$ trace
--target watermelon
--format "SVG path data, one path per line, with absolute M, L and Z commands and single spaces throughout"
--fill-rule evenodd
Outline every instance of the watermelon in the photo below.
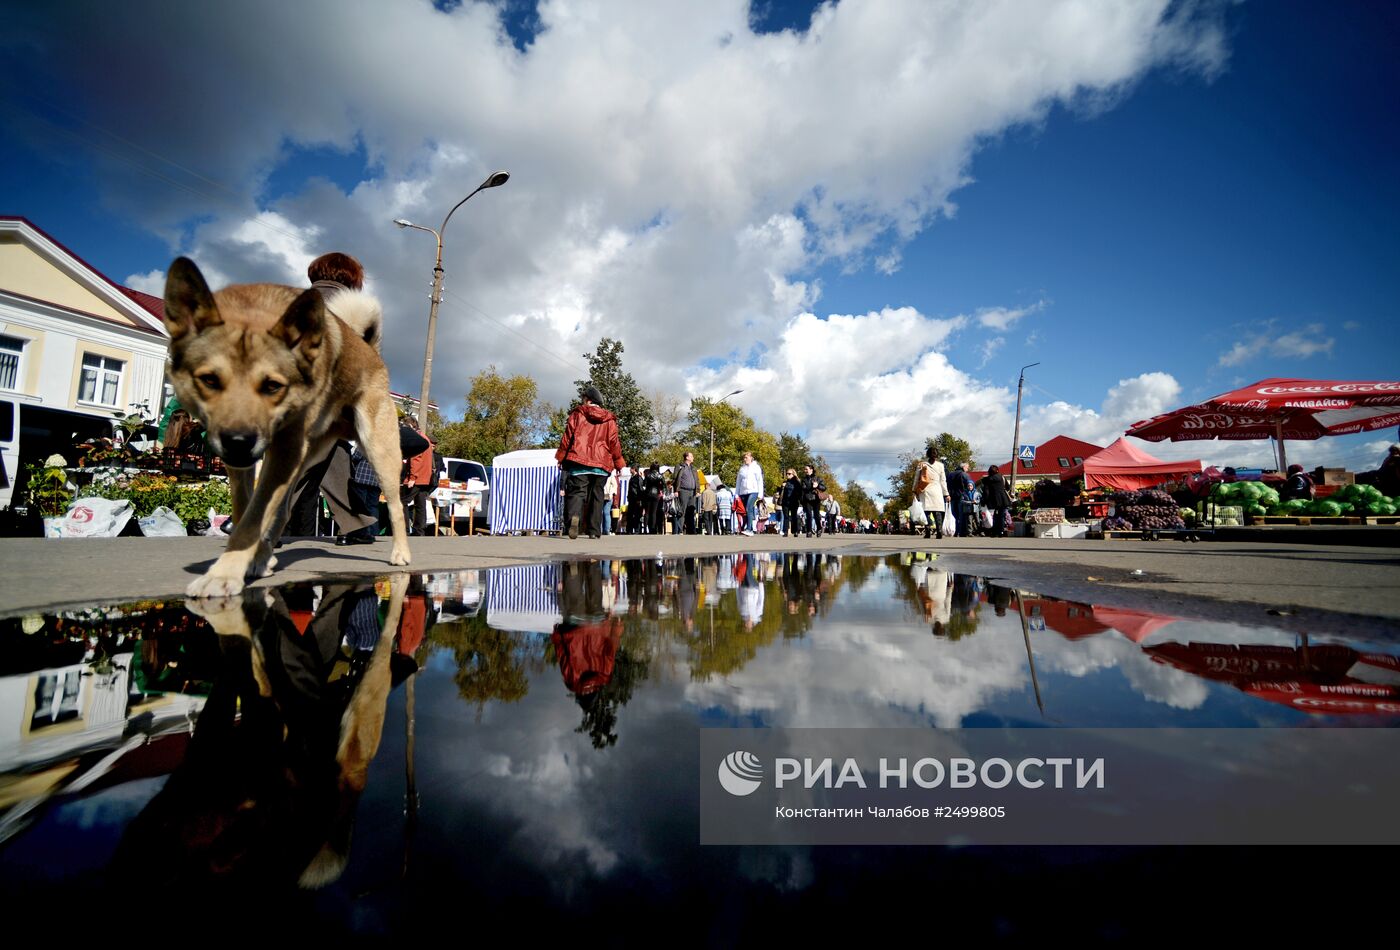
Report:
M 1329 500 L 1313 501 L 1310 507 L 1311 513 L 1320 516 L 1333 517 L 1337 517 L 1342 515 L 1341 503 Z

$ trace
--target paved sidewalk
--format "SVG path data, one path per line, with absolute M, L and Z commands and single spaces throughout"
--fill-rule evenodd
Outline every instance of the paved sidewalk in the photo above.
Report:
M 1212 542 L 1201 543 L 982 538 L 930 541 L 910 536 L 846 535 L 816 539 L 668 536 L 610 536 L 598 540 L 537 537 L 414 538 L 412 571 L 438 572 L 483 568 L 561 558 L 594 557 L 617 558 L 699 556 L 742 551 L 817 551 L 846 554 L 935 551 L 946 569 L 988 574 L 1047 594 L 1098 603 L 1136 604 L 1166 612 L 1305 627 L 1306 611 L 1331 611 L 1373 620 L 1365 625 L 1400 628 L 1400 549 L 1355 546 Z M 86 603 L 181 596 L 187 584 L 223 550 L 222 538 L 121 538 L 113 539 L 0 539 L 0 616 Z M 321 538 L 288 542 L 278 553 L 278 569 L 259 585 L 303 581 L 331 575 L 387 574 L 388 541 L 382 538 L 372 546 L 338 547 Z

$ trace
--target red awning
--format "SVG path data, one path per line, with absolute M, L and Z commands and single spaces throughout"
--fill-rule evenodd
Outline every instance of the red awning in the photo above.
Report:
M 1202 466 L 1200 460 L 1169 462 L 1158 459 L 1120 437 L 1116 442 L 1065 472 L 1067 478 L 1085 477 L 1085 488 L 1104 487 L 1127 490 L 1150 487 L 1181 476 L 1201 471 Z

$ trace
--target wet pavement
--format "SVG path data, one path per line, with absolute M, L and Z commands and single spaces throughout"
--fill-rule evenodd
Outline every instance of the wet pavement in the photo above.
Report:
M 891 552 L 934 552 L 961 571 L 1026 581 L 1057 596 L 1193 615 L 1206 602 L 1212 615 L 1244 622 L 1284 623 L 1301 618 L 1299 629 L 1339 623 L 1346 628 L 1369 625 L 1371 617 L 1400 622 L 1400 549 L 1354 545 L 1211 542 L 1204 543 L 976 538 L 929 541 L 910 535 L 840 535 L 809 539 L 611 535 L 597 540 L 536 536 L 411 538 L 414 571 L 457 571 L 579 557 L 614 558 L 717 556 L 735 551 L 878 555 Z M 5 539 L 0 542 L 0 616 L 141 596 L 176 597 L 219 556 L 227 542 L 221 538 L 118 538 L 114 539 Z M 340 548 L 321 538 L 290 541 L 278 551 L 274 575 L 257 582 L 261 587 L 316 580 L 333 575 L 373 576 L 387 570 L 388 539 L 364 547 Z
M 585 933 L 602 946 L 656 942 L 659 926 L 682 927 L 673 944 L 735 945 L 780 928 L 828 934 L 878 907 L 910 911 L 937 893 L 957 903 L 958 929 L 993 935 L 1037 932 L 1043 918 L 1087 887 L 1096 895 L 1091 933 L 1129 933 L 1152 919 L 1126 896 L 1148 887 L 1232 888 L 1232 876 L 1262 874 L 1269 861 L 1246 849 L 700 847 L 697 826 L 697 746 L 701 728 L 1392 727 L 1400 723 L 1400 629 L 1383 621 L 1350 633 L 1213 619 L 1199 604 L 1191 616 L 1051 596 L 1019 583 L 948 568 L 952 560 L 917 552 L 857 557 L 810 551 L 775 554 L 558 561 L 491 569 L 340 579 L 255 589 L 227 601 L 144 600 L 0 620 L 0 850 L 0 882 L 10 906 L 50 914 L 79 894 L 120 893 L 164 921 L 251 897 L 262 913 L 282 915 L 279 933 L 385 935 L 438 932 L 444 919 L 489 913 L 530 933 Z M 219 927 L 254 924 L 235 915 Z

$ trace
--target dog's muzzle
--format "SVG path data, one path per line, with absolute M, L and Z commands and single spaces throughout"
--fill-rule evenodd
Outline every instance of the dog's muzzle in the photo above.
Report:
M 264 452 L 264 445 L 257 432 L 226 431 L 210 437 L 211 445 L 224 461 L 225 465 L 231 468 L 248 468 L 255 464 Z

